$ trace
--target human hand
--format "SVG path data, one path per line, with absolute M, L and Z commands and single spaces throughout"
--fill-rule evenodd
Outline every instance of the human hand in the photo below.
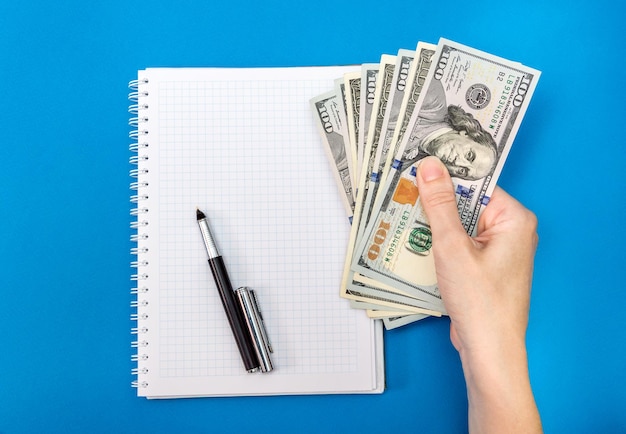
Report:
M 496 188 L 478 223 L 478 235 L 473 238 L 469 237 L 460 223 L 452 183 L 444 165 L 430 156 L 419 165 L 417 181 L 422 203 L 431 225 L 438 284 L 445 307 L 451 319 L 451 339 L 458 352 L 471 352 L 485 350 L 486 345 L 498 344 L 501 339 L 524 341 L 527 325 L 533 260 L 538 238 L 536 231 L 537 222 L 534 215 L 500 188 Z M 434 175 L 440 175 L 435 179 L 431 179 Z
M 497 186 L 478 223 L 477 237 L 469 237 L 460 223 L 452 181 L 444 165 L 436 157 L 426 157 L 421 161 L 417 171 L 417 182 L 422 205 L 428 217 L 433 237 L 433 251 L 439 289 L 451 321 L 450 332 L 451 341 L 460 354 L 467 383 L 470 406 L 470 430 L 489 430 L 488 422 L 498 432 L 515 432 L 515 427 L 505 423 L 517 423 L 523 432 L 535 432 L 528 424 L 541 431 L 539 418 L 529 384 L 525 342 L 534 256 L 538 240 L 536 216 Z M 506 411 L 499 414 L 493 407 Z

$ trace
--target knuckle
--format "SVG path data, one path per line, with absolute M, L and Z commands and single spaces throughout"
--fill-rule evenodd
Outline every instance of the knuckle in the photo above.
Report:
M 531 242 L 535 249 L 538 244 L 539 239 L 538 232 L 538 219 L 535 213 L 525 208 L 525 212 L 523 213 L 521 221 L 522 225 L 522 229 L 526 231 L 530 236 Z
M 538 231 L 537 230 L 538 224 L 538 219 L 535 213 L 529 210 L 526 210 L 524 217 L 524 222 L 527 227 L 534 232 Z

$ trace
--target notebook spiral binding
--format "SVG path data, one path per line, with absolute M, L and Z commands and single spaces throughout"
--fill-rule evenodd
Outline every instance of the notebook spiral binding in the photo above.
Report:
M 147 78 L 129 81 L 130 92 L 128 96 L 130 103 L 128 110 L 130 114 L 129 124 L 131 128 L 129 135 L 132 141 L 129 147 L 131 154 L 129 161 L 131 165 L 135 166 L 130 172 L 131 181 L 130 186 L 131 192 L 130 201 L 132 205 L 130 213 L 133 218 L 130 225 L 133 232 L 130 239 L 135 245 L 129 252 L 137 259 L 131 262 L 131 267 L 137 271 L 130 276 L 133 283 L 131 290 L 134 299 L 131 303 L 132 312 L 130 318 L 137 325 L 131 329 L 131 333 L 134 337 L 131 346 L 135 352 L 131 357 L 132 362 L 137 363 L 137 367 L 132 369 L 132 373 L 137 379 L 131 383 L 134 388 L 148 388 L 148 383 L 145 379 L 148 369 L 145 364 L 149 357 L 147 349 L 149 345 L 148 310 L 148 302 L 141 297 L 149 291 L 147 286 L 148 276 L 144 271 L 148 263 L 144 257 L 149 248 L 145 245 L 148 235 L 142 231 L 148 224 L 149 209 L 144 205 L 148 198 L 147 189 L 149 185 L 147 163 L 149 158 L 146 152 L 149 147 L 147 140 L 148 132 L 144 127 L 148 119 L 144 114 L 148 107 L 144 99 L 148 96 L 145 86 L 148 82 Z

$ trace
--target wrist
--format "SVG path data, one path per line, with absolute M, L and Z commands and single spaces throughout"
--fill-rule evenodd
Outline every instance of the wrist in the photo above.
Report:
M 459 351 L 466 380 L 469 405 L 469 420 L 470 432 L 507 432 L 511 433 L 522 432 L 532 433 L 541 431 L 541 424 L 530 384 L 526 349 L 524 341 L 512 339 L 504 344 L 494 348 L 485 348 L 470 351 L 463 349 Z
M 479 391 L 490 392 L 505 386 L 510 382 L 528 378 L 527 355 L 524 343 L 514 340 L 496 346 L 467 349 L 461 348 L 459 353 L 467 383 Z

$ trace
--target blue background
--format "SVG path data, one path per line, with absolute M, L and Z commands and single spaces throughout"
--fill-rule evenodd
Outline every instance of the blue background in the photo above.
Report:
M 260 426 L 260 432 L 464 432 L 466 428 L 466 392 L 458 356 L 449 342 L 447 319 L 431 319 L 386 334 L 387 391 L 382 395 L 233 398 L 151 401 L 137 398 L 130 386 L 130 242 L 127 83 L 141 68 L 155 66 L 292 66 L 354 64 L 378 61 L 381 54 L 414 47 L 418 40 L 435 42 L 442 36 L 534 67 L 544 72 L 499 183 L 538 215 L 540 240 L 536 259 L 528 341 L 531 379 L 546 433 L 626 433 L 626 330 L 624 190 L 624 85 L 626 40 L 620 1 L 463 2 L 459 1 L 249 1 L 75 1 L 0 1 L 0 433 L 44 432 L 242 432 Z

